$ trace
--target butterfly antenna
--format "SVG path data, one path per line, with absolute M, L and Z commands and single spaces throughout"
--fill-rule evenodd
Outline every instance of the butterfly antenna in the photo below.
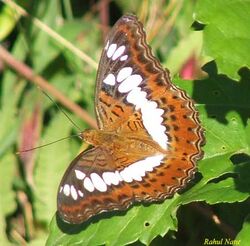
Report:
M 80 127 L 70 118 L 67 114 L 57 103 L 52 97 L 43 90 L 40 88 L 39 88 L 43 93 L 43 94 L 49 98 L 56 106 L 65 116 L 72 124 L 73 125 L 81 132 L 82 131 Z
M 35 150 L 46 146 L 51 145 L 53 144 L 64 140 L 67 139 L 74 137 L 80 137 L 81 139 L 81 134 L 73 134 L 75 135 L 68 136 L 57 140 L 46 144 L 42 145 L 32 148 L 18 151 L 18 152 L 15 153 L 18 154 L 19 154 Z

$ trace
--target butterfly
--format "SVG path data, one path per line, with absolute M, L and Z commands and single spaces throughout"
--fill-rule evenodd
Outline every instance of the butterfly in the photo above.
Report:
M 204 143 L 203 131 L 192 99 L 188 97 L 186 93 L 171 83 L 168 71 L 162 68 L 160 63 L 153 55 L 150 48 L 146 42 L 146 36 L 142 25 L 134 15 L 124 15 L 116 23 L 109 33 L 101 56 L 96 80 L 95 105 L 98 130 L 85 130 L 82 134 L 83 140 L 90 144 L 91 148 L 81 153 L 72 161 L 64 175 L 58 189 L 57 205 L 59 216 L 68 223 L 79 224 L 100 213 L 116 210 L 124 210 L 136 202 L 148 202 L 161 201 L 172 196 L 179 190 L 183 188 L 194 175 L 197 161 L 202 158 L 203 153 L 201 147 Z

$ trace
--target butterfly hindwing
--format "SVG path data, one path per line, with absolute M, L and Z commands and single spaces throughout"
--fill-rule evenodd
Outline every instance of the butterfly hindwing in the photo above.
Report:
M 58 207 L 59 215 L 66 221 L 72 223 L 80 223 L 99 213 L 114 210 L 123 210 L 127 208 L 135 201 L 152 201 L 161 200 L 172 195 L 174 191 L 180 187 L 180 182 L 179 177 L 188 176 L 188 173 L 184 174 L 183 170 L 172 170 L 175 178 L 165 175 L 175 167 L 170 167 L 162 168 L 168 159 L 162 155 L 158 155 L 150 156 L 138 161 L 133 161 L 127 167 L 119 170 L 108 164 L 117 157 L 111 157 L 105 150 L 98 148 L 93 148 L 83 152 L 72 162 L 64 176 L 59 187 L 58 196 Z
M 67 170 L 60 184 L 58 194 L 58 209 L 60 217 L 66 221 L 72 223 L 80 223 L 86 220 L 90 217 L 101 212 L 120 209 L 121 210 L 126 208 L 136 200 L 142 200 L 142 197 L 145 197 L 144 193 L 138 195 L 133 189 L 139 186 L 128 174 L 129 170 L 125 168 L 120 168 L 120 170 L 115 166 L 110 165 L 116 159 L 116 164 L 121 166 L 126 164 L 130 169 L 134 168 L 135 179 L 141 179 L 140 175 L 135 173 L 136 169 L 135 166 L 129 166 L 130 162 L 126 163 L 127 159 L 122 159 L 119 154 L 112 156 L 105 149 L 97 148 L 93 148 L 83 152 L 75 158 Z M 160 160 L 159 157 L 156 164 L 159 165 Z M 149 166 L 148 168 L 153 169 L 153 165 Z M 136 165 L 143 166 L 140 163 Z M 156 158 L 153 156 L 152 161 Z M 133 163 L 136 163 L 133 159 Z M 143 168 L 141 170 L 143 173 Z

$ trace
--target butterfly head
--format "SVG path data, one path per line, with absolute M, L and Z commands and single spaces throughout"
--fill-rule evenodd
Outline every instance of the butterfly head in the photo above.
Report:
M 81 133 L 81 138 L 87 143 L 95 146 L 99 145 L 100 141 L 98 135 L 99 137 L 99 132 L 96 130 L 92 129 L 88 129 L 86 130 Z

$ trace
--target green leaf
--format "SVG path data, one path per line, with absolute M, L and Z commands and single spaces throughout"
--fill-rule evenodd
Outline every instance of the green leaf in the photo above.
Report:
M 5 233 L 6 225 L 5 220 L 6 216 L 15 211 L 16 207 L 15 197 L 15 193 L 13 190 L 13 182 L 15 177 L 15 173 L 17 164 L 15 155 L 10 151 L 7 151 L 0 159 L 0 171 L 1 175 L 0 188 L 0 195 L 1 193 L 0 200 L 0 234 L 1 232 L 0 240 L 0 244 L 3 245 L 8 245 L 8 241 Z
M 248 215 L 245 219 L 243 226 L 241 230 L 238 234 L 236 238 L 235 239 L 238 243 L 239 241 L 238 245 L 242 245 L 247 244 L 250 240 L 250 232 L 249 234 L 250 228 L 250 215 Z
M 14 11 L 13 10 L 10 6 L 6 5 L 5 5 L 1 8 L 0 17 L 0 41 L 1 41 L 12 32 L 17 22 L 19 21 L 20 15 Z
M 0 240 L 0 244 L 3 245 L 10 245 L 10 244 L 7 238 L 5 231 L 6 226 L 5 219 L 2 215 L 1 213 L 0 215 L 0 236 L 1 234 Z M 2 206 L 0 203 L 0 211 L 2 210 Z
M 5 153 L 16 140 L 19 127 L 19 123 L 20 121 L 17 116 L 17 111 L 18 103 L 23 91 L 25 84 L 23 80 L 18 80 L 18 76 L 8 69 L 3 75 L 2 79 L 1 88 L 1 94 L 0 101 L 1 99 L 0 108 L 0 117 L 1 121 L 0 128 L 0 157 Z M 13 48 L 13 55 L 18 57 L 22 59 L 26 55 L 21 46 L 22 41 L 19 38 Z M 14 94 L 16 96 L 9 96 Z
M 249 20 L 250 12 L 250 2 L 247 0 L 232 0 L 228 1 L 220 0 L 215 1 L 203 0 L 198 2 L 195 15 L 195 19 L 205 25 L 204 32 L 204 50 L 206 54 L 216 60 L 218 67 L 218 72 L 229 76 L 233 78 L 237 78 L 239 77 L 237 73 L 240 68 L 244 66 L 250 66 L 250 55 L 249 57 L 250 49 L 250 18 Z
M 89 224 L 89 223 L 82 225 L 68 225 L 60 221 L 58 223 L 58 227 L 56 218 L 55 217 L 51 223 L 51 233 L 46 245 L 56 245 L 60 244 L 65 245 L 77 244 L 94 245 L 100 245 L 104 244 L 113 245 L 123 245 L 134 242 L 140 238 L 141 242 L 148 243 L 155 237 L 155 234 L 165 235 L 165 228 L 170 229 L 174 229 L 175 227 L 171 216 L 175 199 L 171 200 L 167 200 L 162 204 L 155 204 L 148 206 L 135 206 L 126 212 L 116 215 L 103 217 L 100 221 Z M 66 230 L 65 234 L 62 230 Z
M 29 45 L 29 49 L 30 49 L 33 55 L 32 56 L 33 68 L 37 73 L 41 73 L 49 65 L 51 61 L 55 60 L 59 53 L 59 49 L 55 49 L 53 42 L 54 42 L 53 38 L 48 34 L 51 31 L 38 29 L 32 20 L 28 22 L 26 28 L 33 30 L 33 32 L 26 32 L 26 38 Z M 61 13 L 58 1 L 42 1 L 34 3 L 36 7 L 36 11 L 35 15 L 37 15 L 39 20 L 41 21 L 53 30 L 56 31 L 59 26 L 59 24 L 56 20 L 61 18 Z M 30 39 L 33 41 L 30 43 Z M 33 36 L 32 38 L 31 33 Z M 42 46 L 42 51 L 41 49 Z
M 35 238 L 26 244 L 29 246 L 44 246 L 46 242 L 47 237 L 47 233 L 43 232 L 38 232 L 40 233 L 37 233 Z
M 195 81 L 191 92 L 191 83 L 182 83 L 182 87 L 193 94 L 193 97 L 201 114 L 201 119 L 206 132 L 205 158 L 199 163 L 199 170 L 203 176 L 202 180 L 195 186 L 182 195 L 183 202 L 188 203 L 192 201 L 200 201 L 204 200 L 211 204 L 222 202 L 231 202 L 242 201 L 249 197 L 249 193 L 243 191 L 250 190 L 250 183 L 245 181 L 250 179 L 245 176 L 249 173 L 247 163 L 250 163 L 250 158 L 247 157 L 246 160 L 240 161 L 237 155 L 240 153 L 247 156 L 250 155 L 249 134 L 249 121 L 247 121 L 250 110 L 250 99 L 246 92 L 250 89 L 248 81 L 250 75 L 250 71 L 244 70 L 240 72 L 241 77 L 240 81 L 234 81 L 222 75 L 218 75 L 213 63 L 206 65 L 206 69 L 210 77 L 201 81 Z
M 0 201 L 1 207 L 1 213 L 2 215 L 6 215 L 14 210 L 16 205 L 15 204 L 15 194 L 12 188 L 14 177 L 15 179 L 15 169 L 17 164 L 16 161 L 15 155 L 8 151 L 0 160 L 0 172 L 2 177 L 1 179 L 0 194 L 5 194 L 0 197 L 1 199 L 1 203 Z

